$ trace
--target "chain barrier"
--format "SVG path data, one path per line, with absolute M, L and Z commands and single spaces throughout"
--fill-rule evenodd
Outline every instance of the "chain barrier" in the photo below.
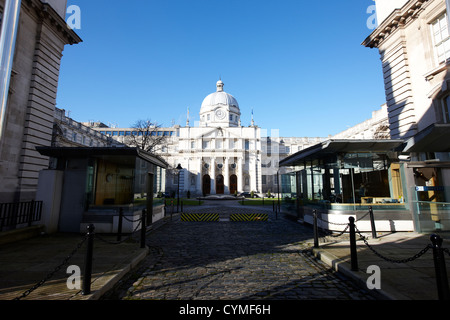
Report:
M 135 228 L 130 235 L 126 238 L 122 240 L 118 241 L 113 241 L 102 238 L 100 235 L 96 234 L 95 237 L 100 240 L 106 243 L 111 244 L 120 244 L 131 239 L 138 230 L 140 226 L 142 221 L 139 221 L 138 225 Z M 137 242 L 138 242 L 138 240 L 134 240 Z M 137 219 L 136 221 L 138 221 Z
M 383 256 L 370 245 L 368 241 L 368 237 L 364 236 L 355 224 L 355 218 L 351 216 L 346 228 L 339 234 L 334 237 L 341 236 L 350 227 L 350 262 L 352 271 L 359 271 L 358 263 L 356 241 L 356 234 L 358 234 L 370 251 L 383 260 L 393 263 L 405 263 L 413 261 L 419 258 L 431 249 L 433 252 L 433 259 L 439 300 L 450 300 L 450 291 L 447 276 L 444 253 L 448 254 L 450 257 L 450 249 L 441 247 L 443 239 L 438 235 L 433 234 L 430 238 L 432 244 L 429 244 L 412 256 L 404 259 L 394 259 Z M 314 210 L 314 221 L 313 225 L 314 233 L 314 247 L 318 249 L 319 245 L 318 236 L 320 232 L 318 225 L 318 220 L 324 220 L 317 217 L 317 212 Z M 372 238 L 377 239 L 375 225 L 372 211 L 370 208 L 369 211 L 372 229 Z M 358 221 L 362 220 L 367 214 L 358 219 Z
M 328 221 L 323 219 L 319 217 L 317 217 L 317 219 L 329 224 L 336 225 L 342 225 L 340 226 L 347 225 L 348 227 L 348 223 L 337 223 Z M 367 213 L 363 215 L 363 216 L 358 219 L 355 220 L 355 222 L 357 222 L 361 220 L 366 217 L 366 216 L 370 214 L 370 212 L 367 212 Z
M 430 244 L 426 246 L 421 250 L 417 253 L 411 257 L 404 259 L 398 259 L 398 260 L 385 257 L 378 252 L 368 243 L 367 238 L 366 236 L 362 235 L 360 231 L 355 226 L 355 230 L 359 235 L 364 242 L 367 247 L 375 254 L 379 257 L 389 262 L 394 263 L 404 263 L 413 261 L 417 259 L 426 253 L 432 247 Z
M 63 266 L 67 265 L 69 260 L 75 255 L 82 246 L 87 239 L 87 235 L 85 235 L 81 242 L 77 245 L 75 249 L 63 260 L 61 264 L 57 266 L 54 270 L 47 274 L 47 276 L 37 283 L 32 287 L 24 292 L 19 296 L 14 299 L 15 300 L 19 300 L 26 297 L 27 296 L 32 292 L 41 286 L 47 281 L 52 278 L 54 274 L 58 272 Z
M 430 244 L 426 246 L 421 250 L 417 253 L 411 257 L 404 259 L 394 259 L 388 258 L 384 256 L 378 252 L 369 244 L 367 240 L 368 238 L 359 231 L 355 224 L 355 230 L 359 235 L 364 242 L 367 247 L 376 255 L 386 261 L 393 263 L 404 263 L 413 261 L 425 254 L 428 250 L 432 248 L 432 245 Z M 329 237 L 337 237 L 341 236 L 346 233 L 350 225 L 349 223 L 334 223 L 321 218 L 316 215 L 317 219 L 326 223 L 334 225 L 342 225 L 340 226 L 346 225 L 345 229 L 340 232 L 340 233 L 335 235 L 331 234 L 325 234 L 321 237 L 331 236 Z M 361 217 L 355 221 L 355 223 L 365 218 L 371 212 L 368 212 Z M 450 250 L 447 248 L 443 248 L 441 249 L 450 256 Z
M 448 254 L 450 257 L 450 250 L 447 248 L 443 248 L 442 250 Z
M 328 237 L 337 238 L 348 232 L 349 231 L 347 231 L 349 227 L 348 223 L 337 223 L 328 221 L 316 215 L 318 221 L 321 221 L 325 223 L 333 225 L 346 226 L 344 229 L 337 234 L 327 234 L 323 232 L 322 233 L 321 238 Z M 371 212 L 368 212 L 365 214 L 357 220 L 355 221 L 359 221 L 365 218 Z M 318 228 L 322 229 L 322 228 L 318 226 Z
M 139 216 L 136 220 L 132 220 L 127 217 L 127 216 L 124 215 L 121 217 L 128 221 L 133 223 L 136 222 L 141 221 L 141 219 Z
M 88 238 L 88 234 L 86 234 L 71 253 L 53 270 L 46 275 L 43 279 L 14 299 L 15 300 L 19 300 L 24 298 L 40 287 L 46 282 L 54 276 L 54 274 L 61 270 L 65 266 L 67 265 L 69 261 L 78 251 L 81 248 Z M 135 222 L 139 222 L 131 233 L 128 237 L 120 241 L 111 241 L 103 238 L 97 234 L 93 235 L 98 239 L 106 243 L 111 244 L 120 244 L 132 238 L 136 234 L 140 227 L 142 223 L 142 219 L 141 217 L 135 220 L 131 220 L 124 216 L 121 217 L 133 223 Z M 136 242 L 140 242 L 139 241 L 135 239 Z

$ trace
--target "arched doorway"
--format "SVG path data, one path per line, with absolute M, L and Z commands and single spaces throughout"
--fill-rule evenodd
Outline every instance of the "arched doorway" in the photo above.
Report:
M 203 182 L 202 186 L 203 194 L 206 195 L 210 194 L 211 190 L 211 179 L 209 175 L 204 175 L 203 178 Z
M 237 193 L 237 176 L 233 174 L 233 175 L 230 176 L 230 194 L 233 195 L 236 191 Z
M 218 175 L 216 178 L 216 194 L 224 194 L 224 179 L 223 175 Z

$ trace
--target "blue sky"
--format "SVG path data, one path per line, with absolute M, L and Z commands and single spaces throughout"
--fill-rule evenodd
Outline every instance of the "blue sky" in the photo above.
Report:
M 137 119 L 150 119 L 168 127 L 173 123 L 185 125 L 188 106 L 191 124 L 198 120 L 201 103 L 206 96 L 216 90 L 215 85 L 220 76 L 225 84 L 224 90 L 234 96 L 240 104 L 242 125 L 249 125 L 253 108 L 255 123 L 265 129 L 280 129 L 280 136 L 323 137 L 338 133 L 371 117 L 371 112 L 378 109 L 385 101 L 381 64 L 377 50 L 363 47 L 361 43 L 371 32 L 365 23 L 370 16 L 366 9 L 375 2 L 370 0 L 322 1 L 280 0 L 129 0 L 125 1 L 89 0 L 68 0 L 68 5 L 77 5 L 81 10 L 81 29 L 76 31 L 84 41 L 80 44 L 66 47 L 63 54 L 57 101 L 57 106 L 69 111 L 72 118 L 78 121 L 97 121 L 129 128 Z

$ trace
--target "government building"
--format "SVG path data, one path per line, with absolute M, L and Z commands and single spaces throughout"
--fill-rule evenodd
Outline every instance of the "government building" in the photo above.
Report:
M 187 119 L 185 126 L 176 125 L 172 127 L 157 128 L 150 133 L 156 137 L 166 137 L 161 148 L 155 149 L 154 153 L 160 156 L 169 164 L 169 168 L 166 172 L 166 181 L 165 192 L 171 194 L 180 191 L 180 196 L 233 195 L 245 192 L 257 194 L 264 196 L 281 192 L 282 189 L 289 194 L 292 182 L 285 168 L 279 171 L 278 161 L 290 154 L 306 148 L 324 140 L 324 138 L 283 138 L 279 136 L 279 131 L 262 129 L 256 125 L 252 117 L 251 125 L 243 126 L 241 122 L 241 112 L 239 104 L 235 97 L 224 91 L 224 84 L 220 79 L 216 84 L 216 90 L 203 99 L 200 109 L 200 121 L 193 127 Z M 129 145 L 132 137 L 145 134 L 133 128 L 111 128 L 99 123 L 83 123 L 121 143 Z M 183 168 L 177 170 L 178 164 Z

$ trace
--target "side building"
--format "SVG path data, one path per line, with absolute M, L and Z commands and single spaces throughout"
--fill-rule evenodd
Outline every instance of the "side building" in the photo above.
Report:
M 36 151 L 36 146 L 51 146 L 59 74 L 64 47 L 69 44 L 73 45 L 82 41 L 73 30 L 69 29 L 65 21 L 66 1 L 54 0 L 43 1 L 39 0 L 17 1 L 7 1 L 11 4 L 21 4 L 15 12 L 5 7 L 6 0 L 0 0 L 0 13 L 2 17 L 2 28 L 5 32 L 5 41 L 9 39 L 11 44 L 15 43 L 15 51 L 9 51 L 2 57 L 11 59 L 10 78 L 6 73 L 2 75 L 9 80 L 5 85 L 9 86 L 2 100 L 8 102 L 2 106 L 1 118 L 0 157 L 0 203 L 27 201 L 35 199 L 40 171 L 49 167 L 49 158 L 40 154 Z M 18 21 L 16 26 L 13 21 Z
M 403 159 L 409 160 L 404 163 L 407 173 L 407 187 L 417 231 L 450 230 L 450 213 L 449 209 L 450 193 L 450 120 L 449 114 L 450 96 L 450 42 L 449 11 L 446 0 L 376 0 L 379 26 L 362 42 L 365 47 L 378 49 L 381 59 L 391 136 L 396 139 L 405 139 L 405 144 L 402 149 Z

